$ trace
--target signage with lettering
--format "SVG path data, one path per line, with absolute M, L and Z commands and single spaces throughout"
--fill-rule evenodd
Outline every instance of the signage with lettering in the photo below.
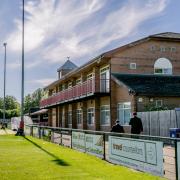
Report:
M 180 142 L 177 142 L 177 159 L 178 165 L 177 163 L 178 171 L 178 180 L 180 180 Z
M 103 144 L 103 135 L 97 135 L 89 134 L 85 134 L 85 140 L 86 152 L 88 152 L 89 153 L 97 156 L 103 158 L 104 151 L 103 146 L 104 142 Z
M 39 128 L 37 127 L 33 127 L 33 136 L 38 137 L 39 137 Z
M 114 163 L 120 164 L 139 170 L 152 173 L 152 174 L 160 176 L 163 176 L 163 143 L 161 142 L 136 139 L 123 138 L 121 137 L 109 136 L 109 160 Z
M 75 149 L 77 149 L 81 151 L 85 152 L 85 133 L 81 132 L 74 132 L 73 130 L 72 135 L 72 147 Z

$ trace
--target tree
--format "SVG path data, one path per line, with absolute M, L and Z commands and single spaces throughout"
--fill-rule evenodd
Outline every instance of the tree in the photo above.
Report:
M 20 105 L 16 99 L 15 97 L 7 95 L 5 98 L 5 110 L 6 108 L 5 115 L 6 119 L 10 119 L 12 117 L 19 116 L 20 114 Z M 0 98 L 0 118 L 3 118 L 4 100 L 3 98 Z
M 40 88 L 39 88 L 36 90 L 31 94 L 29 94 L 25 97 L 24 108 L 25 113 L 28 113 L 30 108 L 34 108 L 39 107 L 39 104 L 41 100 L 44 95 L 44 90 Z

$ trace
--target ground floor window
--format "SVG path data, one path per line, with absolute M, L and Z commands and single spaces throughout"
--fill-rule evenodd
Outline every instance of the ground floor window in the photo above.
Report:
M 119 103 L 117 108 L 118 118 L 118 119 L 122 125 L 127 124 L 129 124 L 130 119 L 131 115 L 131 103 L 129 102 L 125 102 L 123 103 Z
M 77 116 L 77 124 L 81 124 L 82 122 L 82 109 L 78 109 L 76 114 Z
M 88 108 L 87 115 L 87 120 L 88 124 L 94 124 L 95 115 L 94 110 L 94 108 Z
M 68 111 L 68 124 L 72 124 L 72 111 Z
M 101 125 L 106 125 L 110 124 L 110 106 L 108 105 L 103 105 L 105 106 L 101 106 L 101 114 L 100 112 Z

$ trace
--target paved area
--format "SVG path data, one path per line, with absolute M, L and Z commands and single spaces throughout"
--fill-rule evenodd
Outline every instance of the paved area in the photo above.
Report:
M 8 129 L 0 129 L 0 135 L 14 134 L 17 133 L 13 131 Z

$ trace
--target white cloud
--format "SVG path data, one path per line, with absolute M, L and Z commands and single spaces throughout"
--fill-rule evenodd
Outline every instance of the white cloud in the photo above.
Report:
M 25 32 L 25 46 L 26 52 L 38 51 L 41 56 L 40 61 L 35 62 L 31 62 L 32 64 L 28 66 L 30 68 L 39 65 L 43 59 L 50 63 L 55 63 L 64 61 L 65 57 L 69 56 L 73 59 L 77 59 L 83 57 L 87 57 L 96 54 L 116 40 L 120 40 L 130 35 L 144 22 L 149 19 L 161 14 L 167 5 L 168 0 L 149 0 L 145 1 L 137 0 L 136 1 L 132 0 L 126 1 L 118 8 L 110 10 L 105 13 L 103 12 L 104 8 L 108 9 L 108 0 L 101 1 L 97 0 L 86 0 L 82 1 L 78 0 L 73 0 L 69 1 L 65 0 L 44 0 L 34 1 L 30 0 L 26 5 L 26 11 L 28 15 L 26 15 Z M 8 40 L 11 50 L 18 51 L 21 49 L 21 36 L 20 38 L 21 26 L 20 21 L 16 20 L 17 30 L 11 34 Z M 101 13 L 103 13 L 103 17 L 99 18 Z
M 31 80 L 27 82 L 33 84 L 38 84 L 40 86 L 46 86 L 55 81 L 57 79 L 53 78 L 44 78 L 46 79 L 41 79 Z

